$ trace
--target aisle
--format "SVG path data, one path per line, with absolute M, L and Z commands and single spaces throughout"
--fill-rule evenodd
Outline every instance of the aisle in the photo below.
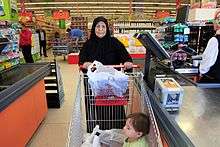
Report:
M 78 72 L 78 67 L 77 65 L 69 64 L 65 60 L 64 62 L 62 55 L 61 57 L 57 57 L 58 64 L 60 65 L 63 82 L 65 95 L 64 102 L 61 108 L 59 109 L 48 109 L 48 113 L 45 119 L 40 126 L 28 144 L 27 147 L 62 147 L 66 146 L 67 139 L 68 135 L 69 124 L 71 116 L 73 103 L 75 96 L 76 88 L 76 84 L 78 80 L 79 73 Z M 53 57 L 51 54 L 47 54 L 50 56 L 47 58 L 42 58 L 42 61 L 53 61 Z

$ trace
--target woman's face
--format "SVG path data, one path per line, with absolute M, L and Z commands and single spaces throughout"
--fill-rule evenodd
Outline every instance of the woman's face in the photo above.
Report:
M 106 26 L 106 24 L 104 22 L 100 21 L 101 22 L 98 22 L 95 28 L 95 33 L 97 37 L 101 38 L 105 36 L 106 34 L 106 29 L 107 31 Z

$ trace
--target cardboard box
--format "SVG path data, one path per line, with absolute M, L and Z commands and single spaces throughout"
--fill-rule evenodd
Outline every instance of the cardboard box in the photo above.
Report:
M 190 5 L 191 9 L 198 8 L 216 8 L 217 6 L 217 1 L 215 0 L 190 0 Z
M 201 0 L 190 0 L 190 5 L 191 9 L 198 8 L 202 7 L 201 6 Z
M 201 8 L 216 8 L 217 6 L 217 1 L 215 0 L 201 0 Z
M 156 78 L 155 82 L 155 86 L 154 91 L 155 95 L 157 96 L 164 107 L 169 111 L 175 111 L 179 110 L 179 106 L 180 107 L 182 103 L 183 93 L 183 88 L 172 78 Z
M 207 20 L 214 19 L 215 15 L 217 9 L 200 8 L 199 8 L 194 8 L 196 9 L 190 9 L 189 12 L 188 21 L 202 21 Z

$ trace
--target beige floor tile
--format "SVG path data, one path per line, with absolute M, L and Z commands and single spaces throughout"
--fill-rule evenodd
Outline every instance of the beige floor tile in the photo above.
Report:
M 67 142 L 69 127 L 70 121 L 72 117 L 73 105 L 75 97 L 77 84 L 78 83 L 79 75 L 79 70 L 78 65 L 68 64 L 67 61 L 64 61 L 62 56 L 58 56 L 56 59 L 60 67 L 65 97 L 64 98 L 64 102 L 61 107 L 60 109 L 49 109 L 47 115 L 45 119 L 39 127 L 28 144 L 27 147 L 65 147 Z M 48 51 L 48 56 L 50 57 L 46 58 L 42 57 L 41 63 L 42 62 L 52 62 L 53 60 L 53 56 L 51 55 L 51 51 Z
M 65 108 L 57 109 L 49 109 L 48 112 L 46 119 L 45 117 L 45 122 L 46 124 L 50 124 L 63 123 L 63 124 L 71 122 L 70 121 L 70 120 L 73 108 L 71 107 L 66 107 L 68 108 L 63 109 Z
M 33 138 L 28 144 L 26 147 L 65 147 L 66 145 L 68 135 L 69 125 L 67 124 L 44 124 L 42 125 L 41 125 L 33 137 Z

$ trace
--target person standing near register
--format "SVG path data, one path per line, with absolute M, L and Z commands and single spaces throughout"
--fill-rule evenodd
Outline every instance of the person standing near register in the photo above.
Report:
M 216 13 L 214 23 L 214 30 L 216 30 L 216 35 L 214 36 L 209 40 L 205 50 L 202 55 L 202 60 L 200 63 L 199 72 L 200 70 L 201 78 L 199 82 L 211 82 L 220 83 L 220 45 L 220 11 L 219 9 Z

